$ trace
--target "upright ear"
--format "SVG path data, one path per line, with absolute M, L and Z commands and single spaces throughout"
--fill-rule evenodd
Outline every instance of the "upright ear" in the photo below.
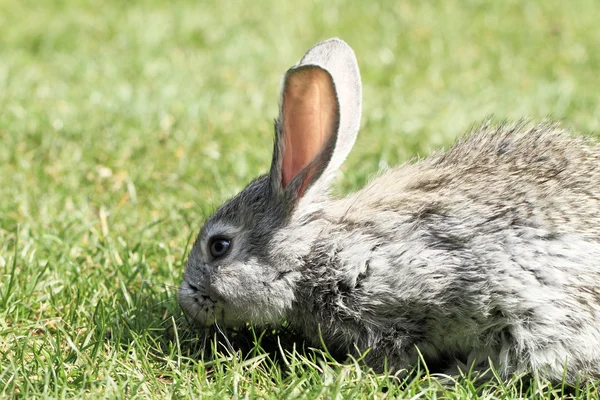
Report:
M 283 79 L 280 104 L 280 114 L 275 126 L 276 134 L 273 157 L 270 174 L 271 185 L 275 193 L 282 194 L 294 204 L 304 196 L 325 194 L 335 174 L 349 153 L 355 141 L 360 124 L 361 110 L 361 86 L 359 70 L 354 53 L 346 43 L 338 39 L 331 39 L 320 43 L 309 50 L 298 64 L 288 70 Z

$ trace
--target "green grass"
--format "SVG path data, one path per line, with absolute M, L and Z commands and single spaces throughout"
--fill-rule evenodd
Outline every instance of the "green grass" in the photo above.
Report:
M 400 2 L 384 1 L 326 2 L 236 1 L 226 6 L 219 1 L 0 0 L 0 397 L 192 397 L 333 398 L 368 397 L 445 398 L 561 396 L 563 386 L 518 379 L 507 381 L 433 377 L 425 369 L 405 382 L 372 373 L 352 362 L 338 364 L 323 353 L 288 347 L 281 355 L 272 334 L 249 352 L 231 352 L 221 345 L 211 361 L 200 362 L 201 346 L 186 329 L 175 299 L 189 246 L 206 216 L 224 199 L 240 190 L 250 179 L 268 168 L 281 74 L 315 42 L 335 35 L 347 40 L 357 52 L 364 83 L 364 116 L 357 146 L 344 166 L 338 189 L 344 193 L 361 186 L 377 169 L 451 143 L 454 138 L 491 114 L 498 120 L 528 117 L 537 121 L 549 115 L 580 132 L 600 132 L 599 85 L 600 59 L 596 1 L 478 1 Z M 570 388 L 573 396 L 597 395 L 594 385 Z

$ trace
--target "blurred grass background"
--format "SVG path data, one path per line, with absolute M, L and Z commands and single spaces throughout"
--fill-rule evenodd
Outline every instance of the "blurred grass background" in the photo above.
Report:
M 537 121 L 549 116 L 580 132 L 600 132 L 598 3 L 594 0 L 558 1 L 364 1 L 290 2 L 264 1 L 52 0 L 0 0 L 0 317 L 0 394 L 15 394 L 19 387 L 73 394 L 88 388 L 80 382 L 113 382 L 117 390 L 145 371 L 164 375 L 160 362 L 148 365 L 105 338 L 118 332 L 139 347 L 148 342 L 148 334 L 176 311 L 175 288 L 181 276 L 186 249 L 207 214 L 224 199 L 240 190 L 251 178 L 268 169 L 281 75 L 318 41 L 334 36 L 347 40 L 357 54 L 364 85 L 362 128 L 354 151 L 345 164 L 339 186 L 343 193 L 357 188 L 381 167 L 392 165 L 450 144 L 459 135 L 492 114 L 496 121 L 526 117 Z M 115 360 L 132 368 L 117 371 L 108 367 Z M 171 394 L 158 378 L 149 387 Z M 101 349 L 91 353 L 90 343 L 102 343 Z M 46 349 L 47 355 L 36 360 L 36 350 Z

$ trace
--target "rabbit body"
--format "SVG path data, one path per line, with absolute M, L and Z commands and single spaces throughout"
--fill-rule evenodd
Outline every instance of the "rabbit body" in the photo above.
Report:
M 600 159 L 600 147 L 592 147 L 549 124 L 528 128 L 521 126 L 480 129 L 448 151 L 387 172 L 350 197 L 323 204 L 320 217 L 309 228 L 319 232 L 305 257 L 290 322 L 305 331 L 307 337 L 319 338 L 319 329 L 329 348 L 344 350 L 356 344 L 359 350 L 371 349 L 366 358 L 371 365 L 382 366 L 386 357 L 392 370 L 416 364 L 419 350 L 428 362 L 450 355 L 467 363 L 491 359 L 504 375 L 538 371 L 550 379 L 561 380 L 568 360 L 568 379 L 575 380 L 577 375 L 600 376 Z M 290 231 L 302 231 L 300 226 L 290 226 Z
M 329 184 L 353 143 L 359 121 L 348 117 L 360 112 L 360 81 L 352 63 L 354 55 L 342 41 L 330 41 L 313 48 L 285 78 L 281 114 L 277 124 L 274 157 L 270 173 L 250 183 L 240 194 L 223 204 L 204 225 L 191 252 L 178 297 L 184 311 L 199 323 L 233 325 L 247 323 L 278 324 L 283 318 L 317 344 L 321 337 L 330 350 L 361 353 L 369 349 L 365 361 L 376 369 L 408 369 L 418 361 L 419 351 L 428 362 L 452 359 L 467 365 L 491 360 L 502 375 L 533 372 L 556 381 L 600 378 L 600 147 L 550 124 L 481 126 L 447 150 L 382 173 L 360 191 L 337 200 L 328 195 Z M 314 151 L 288 137 L 304 125 L 289 120 L 290 111 L 311 109 L 316 101 L 325 110 L 316 129 L 331 126 L 313 139 L 320 144 Z M 214 239 L 226 238 L 231 248 L 224 256 L 212 254 Z M 316 90 L 315 101 L 294 103 Z M 328 105 L 331 92 L 340 104 L 337 109 Z M 299 151 L 288 160 L 290 147 Z

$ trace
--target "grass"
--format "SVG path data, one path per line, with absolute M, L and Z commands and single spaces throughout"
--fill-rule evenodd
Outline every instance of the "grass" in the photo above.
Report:
M 0 397 L 58 397 L 351 398 L 460 398 L 561 397 L 565 387 L 534 380 L 476 380 L 470 376 L 447 379 L 421 370 L 403 383 L 371 372 L 352 362 L 340 364 L 321 351 L 290 347 L 269 333 L 241 353 L 218 344 L 214 357 L 201 361 L 203 341 L 186 329 L 176 302 L 176 290 L 190 245 L 204 218 L 224 199 L 240 190 L 250 179 L 268 168 L 280 76 L 315 42 L 335 35 L 346 39 L 356 50 L 364 82 L 364 117 L 357 145 L 344 167 L 338 190 L 345 193 L 361 186 L 377 169 L 451 143 L 455 137 L 492 113 L 497 120 L 527 117 L 538 120 L 550 115 L 581 132 L 600 132 L 600 109 L 597 81 L 600 71 L 599 35 L 596 0 L 548 1 L 341 2 L 235 1 L 226 6 L 218 1 L 29 0 L 0 0 Z M 567 390 L 574 397 L 598 396 L 594 385 L 581 385 Z

